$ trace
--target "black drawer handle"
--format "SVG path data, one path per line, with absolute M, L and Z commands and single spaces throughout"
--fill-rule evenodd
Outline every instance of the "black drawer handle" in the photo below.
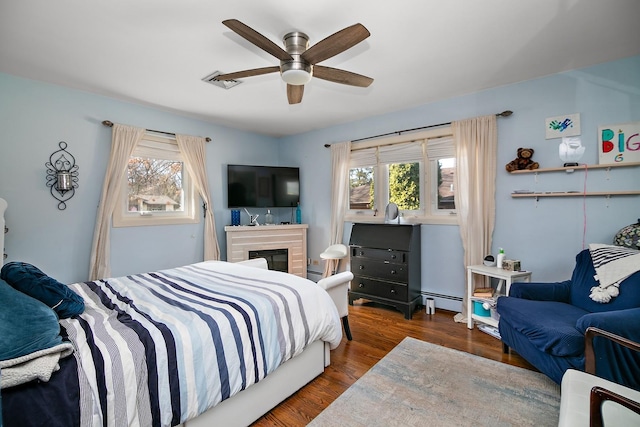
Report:
M 391 289 L 390 293 L 391 291 L 391 294 L 395 294 L 396 293 L 395 289 Z
M 390 273 L 393 274 L 397 274 L 397 271 L 395 270 L 391 270 Z
M 359 283 L 358 287 L 360 288 L 364 288 L 364 284 L 363 283 Z
M 396 259 L 397 257 L 394 253 L 391 257 L 392 259 Z
M 364 265 L 360 265 L 359 268 L 360 270 L 364 270 L 365 268 L 365 266 Z
M 364 256 L 365 252 L 364 254 L 364 251 L 360 251 L 359 254 L 360 256 Z

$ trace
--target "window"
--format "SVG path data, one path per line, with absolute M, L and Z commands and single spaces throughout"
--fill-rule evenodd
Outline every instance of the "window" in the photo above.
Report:
M 420 172 L 420 162 L 413 162 L 409 163 L 393 163 L 388 165 L 388 174 L 387 178 L 389 183 L 388 200 L 396 204 L 400 210 L 410 210 L 415 211 L 420 210 L 420 191 L 421 187 Z
M 350 181 L 349 185 L 350 189 L 350 209 L 358 210 L 373 209 L 375 200 L 374 193 L 374 167 L 356 167 L 349 170 L 349 177 Z
M 198 218 L 195 214 L 194 190 L 190 182 L 182 157 L 175 139 L 146 134 L 135 149 L 129 160 L 126 175 L 123 180 L 118 205 L 114 213 L 113 222 L 116 227 L 194 223 L 198 222 Z
M 398 136 L 373 142 L 353 143 L 351 152 L 349 178 L 349 208 L 347 219 L 357 221 L 367 217 L 370 221 L 383 220 L 386 206 L 390 201 L 397 205 L 403 217 L 409 222 L 438 223 L 455 223 L 455 149 L 450 127 L 408 135 Z
M 430 186 L 431 194 L 431 209 L 430 211 L 432 215 L 451 215 L 455 214 L 455 189 L 454 185 L 455 181 L 456 164 L 455 159 L 455 147 L 451 136 L 444 136 L 440 137 L 427 139 L 426 154 L 430 163 L 431 179 L 432 185 Z
M 455 211 L 455 190 L 454 185 L 455 179 L 456 163 L 454 157 L 445 157 L 433 161 L 433 169 L 436 176 L 432 178 L 437 184 L 435 188 L 437 193 L 433 199 L 434 203 L 434 213 L 440 214 Z

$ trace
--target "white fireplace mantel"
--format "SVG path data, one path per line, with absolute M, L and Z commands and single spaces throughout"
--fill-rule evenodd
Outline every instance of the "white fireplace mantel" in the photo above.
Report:
M 308 224 L 289 224 L 283 225 L 237 226 L 225 226 L 227 242 L 227 262 L 237 262 L 249 259 L 249 251 L 287 249 L 288 253 L 288 273 L 307 278 L 307 234 Z

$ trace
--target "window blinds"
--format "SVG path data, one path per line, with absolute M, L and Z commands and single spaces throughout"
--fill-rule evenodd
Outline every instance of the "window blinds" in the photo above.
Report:
M 134 150 L 133 156 L 137 157 L 150 158 L 169 160 L 182 160 L 182 156 L 175 139 L 155 136 L 153 135 L 145 134 Z
M 427 156 L 430 160 L 435 159 L 444 158 L 455 157 L 455 147 L 452 135 L 444 137 L 434 138 L 427 140 L 426 148 L 426 152 Z
M 423 157 L 422 145 L 423 141 L 421 140 L 383 146 L 378 147 L 379 151 L 379 157 L 380 163 L 386 164 L 397 163 L 404 163 L 420 161 Z

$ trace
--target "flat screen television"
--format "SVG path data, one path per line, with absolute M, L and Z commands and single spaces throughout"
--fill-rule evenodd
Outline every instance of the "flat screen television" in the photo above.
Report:
M 227 208 L 260 207 L 266 208 L 289 207 L 295 207 L 299 201 L 300 191 L 299 168 L 293 167 L 259 166 L 243 165 L 227 165 L 227 181 L 228 185 L 227 200 Z

